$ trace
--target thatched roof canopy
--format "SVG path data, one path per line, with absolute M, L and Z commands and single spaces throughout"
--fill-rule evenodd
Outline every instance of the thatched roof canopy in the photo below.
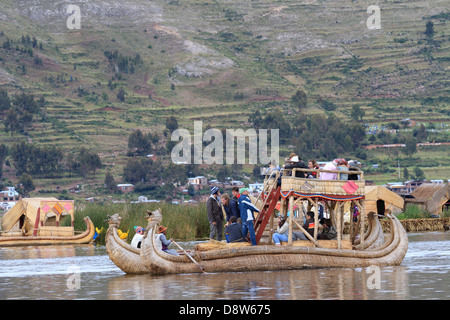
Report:
M 412 198 L 406 199 L 406 203 L 415 203 L 424 205 L 426 210 L 431 214 L 438 214 L 442 211 L 442 207 L 445 203 L 449 201 L 450 197 L 450 185 L 446 184 L 433 184 L 425 183 L 420 186 L 414 190 L 411 194 Z

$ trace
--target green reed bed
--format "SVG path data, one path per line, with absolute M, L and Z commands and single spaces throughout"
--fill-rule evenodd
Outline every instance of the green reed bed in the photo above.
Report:
M 127 240 L 131 240 L 135 233 L 134 226 L 141 226 L 145 228 L 147 225 L 147 215 L 146 210 L 153 211 L 160 207 L 163 217 L 162 224 L 168 228 L 166 237 L 181 240 L 192 240 L 207 237 L 209 233 L 209 224 L 206 212 L 206 206 L 203 204 L 191 205 L 179 205 L 159 203 L 145 204 L 119 203 L 121 204 L 105 203 L 97 203 L 93 204 L 88 204 L 83 207 L 77 207 L 75 214 L 74 230 L 84 230 L 86 227 L 83 220 L 84 216 L 89 216 L 98 229 L 104 228 L 97 241 L 104 244 L 106 230 L 108 229 L 107 216 L 117 213 L 122 217 L 120 228 L 123 232 L 129 231 Z

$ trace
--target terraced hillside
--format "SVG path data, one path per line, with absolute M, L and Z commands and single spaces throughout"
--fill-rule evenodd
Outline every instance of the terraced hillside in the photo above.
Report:
M 304 113 L 332 113 L 348 121 L 352 106 L 356 105 L 365 111 L 364 121 L 378 123 L 397 121 L 406 117 L 421 121 L 449 122 L 449 55 L 450 43 L 448 2 L 444 0 L 423 1 L 419 0 L 377 1 L 348 0 L 336 1 L 314 0 L 243 1 L 231 0 L 140 0 L 44 1 L 0 0 L 0 86 L 12 96 L 21 92 L 45 98 L 46 106 L 23 133 L 14 135 L 1 131 L 0 140 L 9 144 L 24 140 L 40 145 L 52 145 L 68 150 L 83 146 L 101 153 L 107 163 L 115 163 L 117 153 L 125 153 L 129 133 L 136 129 L 162 133 L 167 116 L 175 116 L 183 127 L 192 129 L 194 119 L 219 128 L 247 127 L 248 116 L 256 110 L 263 112 L 279 107 L 290 121 L 299 110 L 291 104 L 291 97 L 299 88 L 306 92 L 309 104 Z M 367 12 L 368 5 L 379 5 L 381 12 L 381 29 L 369 30 L 366 23 L 371 14 Z M 68 29 L 67 22 L 71 15 L 67 11 L 67 5 L 79 5 L 81 13 L 81 29 Z M 424 34 L 427 21 L 434 22 L 434 33 L 431 37 Z

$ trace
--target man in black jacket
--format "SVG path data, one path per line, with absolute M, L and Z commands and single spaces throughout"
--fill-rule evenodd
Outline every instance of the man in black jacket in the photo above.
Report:
M 290 162 L 286 164 L 284 168 L 290 170 L 297 168 L 309 169 L 309 167 L 297 156 L 295 156 L 288 160 Z M 298 178 L 305 178 L 305 172 L 301 171 L 296 171 L 295 173 L 295 177 Z
M 219 206 L 219 201 L 218 196 L 220 195 L 219 188 L 214 185 L 211 189 L 211 195 L 208 199 L 206 203 L 208 219 L 210 223 L 210 239 L 214 239 L 217 235 L 217 241 L 222 241 L 223 225 L 223 219 L 224 219 L 222 211 Z

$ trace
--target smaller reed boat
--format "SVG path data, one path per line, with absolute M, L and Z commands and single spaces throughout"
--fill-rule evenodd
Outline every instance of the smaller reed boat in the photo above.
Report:
M 43 245 L 84 244 L 90 243 L 93 239 L 95 233 L 95 229 L 93 223 L 89 217 L 85 217 L 86 229 L 80 233 L 75 232 L 73 225 L 74 219 L 74 200 L 59 200 L 55 198 L 25 198 L 18 201 L 2 218 L 2 231 L 0 231 L 0 246 Z M 70 226 L 62 225 L 63 220 L 71 218 Z

